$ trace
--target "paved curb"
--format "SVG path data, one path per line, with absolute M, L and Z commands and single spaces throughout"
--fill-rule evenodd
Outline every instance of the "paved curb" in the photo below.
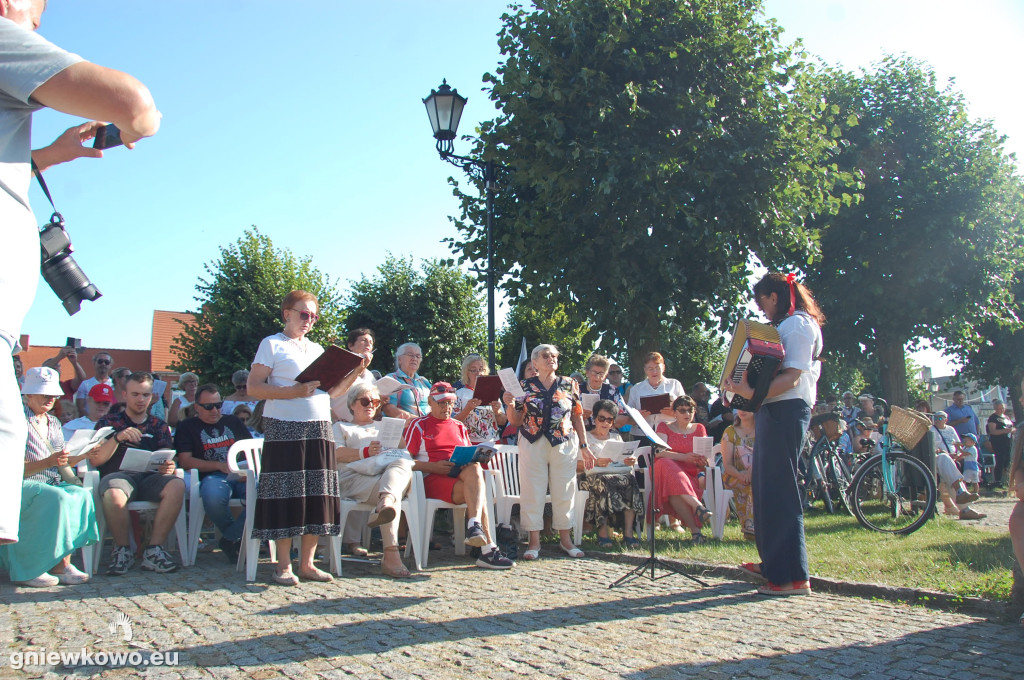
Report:
M 1010 604 L 976 597 L 963 597 L 932 590 L 843 581 L 835 579 L 811 576 L 812 586 L 816 591 L 923 606 L 932 609 L 961 613 L 1004 622 L 1016 620 L 1019 614 Z M 759 581 L 737 567 L 717 564 L 711 564 L 667 558 L 658 558 L 679 568 L 683 571 L 696 575 L 708 575 L 759 584 Z M 634 565 L 640 565 L 647 557 L 622 553 L 606 553 L 590 549 L 587 556 L 612 562 Z

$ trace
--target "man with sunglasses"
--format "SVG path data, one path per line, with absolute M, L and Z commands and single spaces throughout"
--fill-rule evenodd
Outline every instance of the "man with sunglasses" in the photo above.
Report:
M 81 382 L 75 394 L 75 403 L 80 413 L 85 413 L 86 403 L 90 391 L 96 384 L 106 384 L 112 388 L 116 387 L 110 375 L 112 366 L 112 356 L 106 352 L 99 352 L 93 356 L 92 360 L 94 376 Z
M 249 431 L 241 420 L 233 415 L 223 413 L 224 402 L 216 385 L 206 384 L 198 388 L 195 401 L 196 415 L 180 422 L 175 432 L 174 445 L 182 469 L 198 469 L 200 478 L 200 493 L 206 514 L 222 534 L 219 546 L 231 564 L 237 562 L 245 521 L 244 512 L 235 518 L 228 504 L 232 498 L 245 499 L 245 483 L 243 479 L 230 479 L 227 461 L 228 451 L 236 441 L 250 438 Z

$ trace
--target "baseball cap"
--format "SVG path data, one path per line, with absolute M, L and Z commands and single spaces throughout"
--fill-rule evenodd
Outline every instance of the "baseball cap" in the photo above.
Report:
M 108 385 L 104 383 L 100 383 L 93 386 L 88 393 L 88 397 L 99 403 L 115 403 L 115 399 L 113 393 L 113 389 Z
M 933 418 L 937 420 L 940 419 L 948 419 L 948 415 L 945 411 L 941 411 L 941 410 L 934 413 Z
M 875 398 L 869 393 L 864 393 L 859 396 L 860 400 L 868 399 L 872 400 Z
M 963 439 L 970 439 L 976 443 L 978 442 L 978 438 L 975 434 L 971 433 L 967 433 L 963 435 Z
M 437 402 L 452 400 L 456 399 L 455 389 L 448 382 L 436 382 L 431 386 L 430 395 Z

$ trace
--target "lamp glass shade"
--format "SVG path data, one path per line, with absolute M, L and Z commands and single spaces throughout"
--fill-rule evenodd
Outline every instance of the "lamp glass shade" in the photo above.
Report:
M 434 137 L 439 140 L 452 140 L 456 137 L 458 127 L 467 99 L 459 94 L 444 81 L 438 90 L 432 90 L 429 96 L 423 100 L 431 125 Z

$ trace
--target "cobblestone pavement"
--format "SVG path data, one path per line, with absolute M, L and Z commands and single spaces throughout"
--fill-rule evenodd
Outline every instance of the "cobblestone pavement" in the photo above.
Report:
M 615 590 L 607 587 L 630 567 L 596 559 L 557 558 L 547 545 L 541 560 L 502 573 L 470 567 L 468 559 L 434 553 L 424 577 L 398 582 L 377 576 L 373 567 L 347 564 L 345 576 L 329 584 L 304 583 L 292 589 L 268 584 L 270 564 L 261 564 L 257 583 L 247 585 L 218 552 L 200 555 L 196 566 L 163 576 L 135 570 L 120 579 L 98 575 L 91 584 L 36 590 L 0 586 L 0 677 L 207 678 L 556 678 L 773 678 L 1017 678 L 1024 663 L 1024 632 L 1019 625 L 885 602 L 824 594 L 786 599 L 756 596 L 750 583 L 710 578 L 705 589 L 678 575 L 656 581 L 641 579 Z M 178 666 L 104 668 L 60 665 L 11 668 L 12 656 L 31 651 L 77 652 L 84 648 L 91 653 L 137 651 L 145 661 L 155 652 L 178 652 Z M 133 633 L 130 643 L 109 626 L 121 613 L 128 615 Z

